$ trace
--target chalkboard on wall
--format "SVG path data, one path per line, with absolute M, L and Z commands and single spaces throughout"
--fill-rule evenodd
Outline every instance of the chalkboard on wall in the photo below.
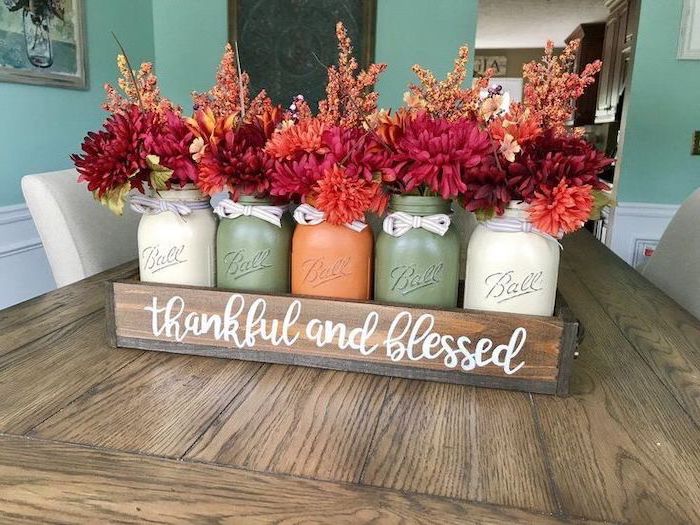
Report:
M 335 35 L 335 25 L 338 20 L 343 22 L 353 43 L 355 56 L 363 68 L 373 60 L 376 11 L 376 0 L 229 0 L 229 38 L 232 43 L 237 40 L 242 68 L 251 75 L 251 92 L 256 93 L 264 87 L 273 101 L 286 107 L 297 94 L 303 94 L 315 111 L 319 100 L 325 98 L 326 65 L 334 64 L 337 59 L 337 43 Z

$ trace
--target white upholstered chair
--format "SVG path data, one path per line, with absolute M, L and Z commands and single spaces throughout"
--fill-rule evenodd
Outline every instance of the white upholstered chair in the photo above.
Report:
M 95 201 L 85 185 L 77 183 L 78 173 L 73 169 L 25 176 L 21 180 L 22 191 L 44 247 L 57 286 L 61 287 L 105 270 L 137 257 L 137 228 L 139 216 L 126 208 L 122 217 L 117 216 Z
M 700 319 L 700 187 L 680 206 L 661 238 L 656 249 L 642 270 L 642 274 L 660 288 L 697 318 Z

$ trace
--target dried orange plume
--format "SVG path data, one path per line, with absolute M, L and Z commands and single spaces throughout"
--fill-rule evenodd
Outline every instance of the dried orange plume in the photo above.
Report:
M 249 95 L 249 87 L 250 81 L 249 76 L 245 71 L 239 72 L 239 67 L 234 49 L 230 44 L 226 44 L 216 75 L 216 83 L 209 91 L 201 93 L 197 92 L 192 92 L 192 99 L 196 110 L 207 108 L 219 119 L 235 115 L 238 119 L 241 115 L 245 115 L 245 120 L 250 121 L 261 115 L 271 107 L 272 103 L 264 90 L 257 94 L 251 102 Z
M 108 112 L 115 113 L 127 111 L 132 105 L 139 105 L 144 111 L 154 111 L 161 115 L 167 111 L 172 111 L 180 115 L 181 108 L 161 95 L 157 78 L 153 72 L 153 66 L 150 62 L 142 63 L 137 71 L 131 72 L 125 55 L 120 53 L 117 57 L 117 66 L 121 75 L 118 79 L 118 89 L 108 83 L 104 84 L 106 99 L 102 106 Z
M 473 118 L 477 115 L 480 107 L 480 92 L 487 87 L 493 73 L 490 69 L 469 88 L 462 88 L 466 76 L 469 53 L 468 46 L 464 45 L 459 49 L 452 69 L 443 81 L 438 81 L 431 71 L 417 64 L 413 66 L 412 70 L 418 78 L 420 85 L 411 84 L 408 91 L 403 98 L 409 108 L 417 110 L 425 110 L 436 118 L 445 118 L 449 120 L 455 120 L 466 117 Z
M 576 100 L 584 93 L 585 89 L 595 81 L 595 76 L 600 70 L 603 64 L 599 59 L 586 65 L 580 75 L 573 72 L 576 52 L 580 44 L 580 40 L 572 40 L 559 56 L 553 54 L 554 45 L 552 41 L 547 41 L 542 60 L 538 62 L 533 61 L 523 66 L 523 77 L 526 82 L 523 91 L 524 105 L 538 118 L 540 126 L 544 129 L 551 129 L 558 133 L 565 131 L 565 124 L 572 116 Z
M 327 67 L 328 80 L 326 88 L 326 99 L 319 102 L 319 117 L 324 123 L 349 127 L 361 127 L 367 116 L 377 111 L 377 103 L 379 94 L 371 89 L 376 82 L 378 77 L 386 68 L 386 64 L 372 64 L 366 69 L 356 74 L 358 67 L 357 61 L 352 55 L 351 41 L 343 24 L 339 21 L 336 26 L 336 32 L 339 52 L 337 65 Z

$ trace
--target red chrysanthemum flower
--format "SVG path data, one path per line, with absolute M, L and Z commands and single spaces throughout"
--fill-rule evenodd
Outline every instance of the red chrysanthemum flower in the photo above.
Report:
M 388 182 L 396 180 L 396 173 L 393 165 L 392 152 L 373 135 L 367 131 L 356 128 L 349 128 L 338 126 L 332 126 L 323 133 L 322 140 L 331 160 L 345 167 L 350 177 L 362 177 L 369 181 L 378 178 Z
M 127 183 L 143 192 L 143 185 L 148 179 L 149 170 L 146 159 L 149 153 L 144 145 L 158 128 L 158 118 L 155 112 L 144 112 L 134 105 L 123 112 L 115 113 L 106 119 L 102 130 L 88 133 L 81 146 L 83 154 L 73 154 L 71 157 L 79 174 L 78 182 L 87 182 L 89 190 L 96 193 L 96 197 L 102 197 L 109 191 L 117 188 Z
M 210 195 L 225 190 L 229 191 L 235 200 L 243 194 L 262 196 L 269 194 L 270 184 L 269 172 L 272 167 L 272 159 L 264 152 L 265 137 L 261 127 L 251 124 L 245 124 L 236 129 L 229 130 L 220 141 L 210 143 L 204 152 L 200 161 L 200 169 L 198 185 L 202 192 Z
M 361 177 L 354 177 L 349 175 L 346 169 L 334 163 L 333 166 L 325 170 L 323 176 L 316 184 L 314 188 L 315 197 L 313 202 L 318 209 L 325 212 L 327 223 L 338 225 L 348 223 L 357 220 L 364 220 L 365 212 L 371 210 L 380 187 L 377 182 L 367 180 Z
M 592 188 L 588 185 L 578 186 L 568 186 L 565 179 L 561 179 L 557 185 L 550 189 L 545 188 L 541 191 L 536 193 L 530 204 L 529 212 L 530 220 L 537 229 L 554 236 L 573 232 L 581 228 L 590 215 L 593 204 Z
M 163 116 L 163 125 L 159 127 L 157 133 L 151 134 L 146 141 L 146 148 L 151 155 L 157 155 L 160 160 L 160 165 L 173 171 L 168 185 L 174 183 L 183 186 L 188 183 L 197 183 L 197 168 L 190 151 L 190 146 L 195 136 L 182 117 L 171 111 L 167 111 Z
M 474 170 L 467 181 L 465 192 L 460 196 L 465 209 L 472 212 L 482 211 L 488 213 L 493 212 L 500 215 L 504 212 L 505 208 L 511 200 L 505 172 L 497 167 L 492 165 L 479 170 Z
M 299 121 L 299 122 L 273 133 L 266 147 L 266 151 L 272 156 L 278 159 L 291 159 L 300 154 L 305 153 L 316 153 L 320 154 L 325 153 L 322 143 L 322 136 L 327 126 L 318 119 L 313 118 Z
M 406 123 L 405 134 L 397 141 L 398 161 L 406 163 L 401 170 L 398 180 L 402 191 L 410 192 L 415 188 L 422 185 L 446 199 L 452 198 L 465 191 L 467 178 L 470 172 L 481 165 L 494 151 L 488 134 L 480 129 L 475 122 L 464 119 L 449 121 L 443 118 L 432 119 L 425 113 Z
M 326 169 L 332 165 L 332 161 L 327 156 L 305 153 L 292 160 L 276 160 L 271 170 L 271 194 L 283 198 L 296 201 L 304 200 L 306 196 L 310 194 L 317 181 L 322 177 Z

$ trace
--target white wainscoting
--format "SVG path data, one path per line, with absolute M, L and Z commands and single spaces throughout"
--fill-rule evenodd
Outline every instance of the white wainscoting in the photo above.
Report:
M 43 247 L 27 207 L 23 204 L 0 207 L 0 309 L 4 308 L 54 289 L 55 285 Z
M 635 266 L 643 262 L 642 254 L 645 248 L 653 248 L 661 237 L 670 221 L 678 209 L 679 205 L 621 202 L 611 212 L 608 221 L 608 229 L 606 244 L 619 256 L 631 265 Z

